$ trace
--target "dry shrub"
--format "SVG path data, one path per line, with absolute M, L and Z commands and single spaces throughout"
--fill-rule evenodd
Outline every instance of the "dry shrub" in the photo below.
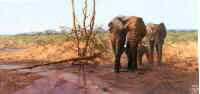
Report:
M 75 57 L 75 50 L 73 50 L 74 44 L 71 42 L 65 42 L 67 43 L 59 44 L 51 44 L 40 46 L 36 46 L 26 49 L 22 51 L 10 52 L 4 52 L 0 54 L 0 59 L 2 60 L 6 60 L 10 61 L 11 60 L 15 61 L 18 60 L 18 61 L 25 60 L 34 60 L 51 61 L 55 61 L 64 59 L 68 58 Z
M 69 41 L 61 44 L 55 44 L 37 45 L 27 49 L 18 51 L 10 52 L 1 52 L 0 54 L 0 58 L 1 62 L 3 61 L 7 62 L 12 61 L 21 61 L 18 63 L 25 61 L 31 61 L 29 60 L 38 61 L 49 61 L 47 62 L 59 61 L 67 59 L 79 57 L 77 55 L 77 48 L 75 47 L 76 45 L 73 41 Z M 107 41 L 101 41 L 100 43 L 100 39 L 95 47 L 94 46 L 95 52 L 100 52 L 107 48 L 108 47 L 104 47 L 105 44 L 108 44 Z M 84 48 L 85 43 L 80 43 L 80 48 Z M 100 59 L 99 57 L 98 59 Z M 36 61 L 35 63 L 37 63 Z
M 4 48 L 15 47 L 14 44 L 16 44 L 16 42 L 12 40 L 8 40 L 4 39 L 6 40 L 0 40 L 0 48 Z
M 174 65 L 176 68 L 181 69 L 185 71 L 194 71 L 198 70 L 198 63 L 197 59 L 198 61 L 197 53 L 198 55 L 197 50 L 197 43 L 195 42 L 181 42 L 177 43 L 166 43 L 165 47 L 164 48 L 164 61 L 165 63 Z

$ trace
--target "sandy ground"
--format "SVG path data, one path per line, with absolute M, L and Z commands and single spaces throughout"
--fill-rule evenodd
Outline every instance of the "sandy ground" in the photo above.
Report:
M 119 74 L 116 74 L 111 71 L 113 59 L 111 53 L 104 54 L 104 59 L 99 59 L 101 58 L 96 59 L 97 64 L 93 66 L 88 66 L 88 74 L 95 78 L 95 77 L 108 84 L 109 87 L 118 88 L 116 90 L 130 92 L 126 94 L 197 94 L 198 82 L 198 74 L 197 51 L 197 44 L 192 42 L 186 43 L 180 43 L 176 44 L 166 43 L 164 50 L 164 57 L 163 62 L 166 63 L 162 66 L 146 66 L 146 63 L 143 64 L 138 71 L 134 72 L 123 72 Z M 68 58 L 76 57 L 75 52 L 73 49 L 73 43 L 66 43 L 62 45 L 50 45 L 34 47 L 25 50 L 13 52 L 0 52 L 0 64 L 5 64 L 10 65 L 14 64 L 21 65 L 30 65 L 49 62 L 50 61 L 57 61 L 62 60 Z M 0 70 L 0 88 L 1 94 L 9 94 L 15 91 L 21 90 L 34 83 L 36 79 L 40 79 L 40 78 L 44 79 L 49 78 L 39 75 L 35 74 L 31 74 L 16 72 L 5 70 Z M 65 63 L 65 64 L 51 66 L 49 67 L 42 67 L 41 69 L 53 68 L 56 69 L 70 68 L 69 64 Z M 72 70 L 77 71 L 77 67 L 73 66 Z M 126 61 L 126 59 L 123 55 L 122 63 Z M 109 94 L 114 94 L 113 92 Z

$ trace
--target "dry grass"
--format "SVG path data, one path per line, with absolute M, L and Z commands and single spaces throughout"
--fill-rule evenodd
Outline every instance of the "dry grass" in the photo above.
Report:
M 0 53 L 0 60 L 3 61 L 25 61 L 29 60 L 44 61 L 56 61 L 77 57 L 74 43 L 70 42 L 67 42 L 63 44 L 51 44 L 40 46 L 35 46 L 25 50 L 17 52 L 8 52 Z M 182 42 L 174 43 L 166 42 L 166 44 L 164 46 L 164 56 L 163 61 L 165 64 L 169 64 L 174 66 L 176 68 L 186 71 L 194 71 L 198 70 L 197 55 L 197 43 L 195 42 Z M 113 57 L 112 52 L 110 47 L 106 49 L 110 49 L 109 52 L 105 53 L 102 57 L 104 59 L 97 58 L 94 62 L 97 64 L 106 65 L 108 64 L 109 65 L 113 63 Z M 122 62 L 126 62 L 126 56 L 124 55 L 122 59 Z M 110 44 L 108 43 L 107 43 L 108 45 Z M 146 61 L 145 59 L 144 62 Z
M 62 60 L 67 58 L 71 58 L 76 56 L 75 54 L 75 50 L 73 50 L 74 44 L 72 42 L 68 42 L 63 44 L 58 45 L 58 44 L 55 45 L 51 44 L 40 46 L 35 46 L 21 51 L 11 52 L 4 52 L 0 53 L 0 60 L 3 61 L 14 61 L 18 60 L 17 61 L 29 60 L 46 61 L 53 61 Z
M 164 61 L 165 63 L 174 65 L 177 68 L 181 68 L 181 70 L 188 71 L 197 71 L 198 69 L 198 57 L 197 46 L 197 42 L 181 42 L 177 43 L 173 43 L 175 44 L 167 43 L 166 44 L 164 48 Z

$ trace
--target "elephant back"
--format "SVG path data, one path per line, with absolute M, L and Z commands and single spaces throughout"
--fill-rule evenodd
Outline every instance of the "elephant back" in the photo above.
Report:
M 147 31 L 148 31 L 147 35 L 151 36 L 151 39 L 149 40 L 162 41 L 165 39 L 166 35 L 166 28 L 164 24 L 165 23 L 161 23 L 159 24 L 147 24 Z
M 167 30 L 164 23 L 160 23 L 158 28 L 159 36 L 162 37 L 163 40 L 166 36 L 167 32 Z

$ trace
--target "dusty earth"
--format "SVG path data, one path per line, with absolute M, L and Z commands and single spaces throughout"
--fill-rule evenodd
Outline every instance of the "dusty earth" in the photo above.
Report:
M 48 71 L 47 75 L 42 75 L 35 73 L 31 73 L 16 71 L 4 70 L 0 69 L 0 88 L 1 94 L 65 94 L 82 94 L 79 92 L 87 92 L 87 94 L 94 94 L 93 92 L 97 92 L 95 94 L 198 94 L 199 85 L 198 84 L 199 82 L 197 50 L 197 43 L 191 42 L 186 43 L 166 43 L 164 50 L 164 58 L 163 60 L 164 64 L 160 66 L 155 64 L 151 66 L 145 63 L 146 59 L 144 57 L 144 63 L 137 71 L 133 72 L 122 72 L 118 74 L 112 72 L 112 63 L 113 61 L 111 52 L 105 53 L 104 55 L 104 59 L 98 58 L 95 61 L 92 65 L 87 65 L 86 82 L 87 87 L 85 90 L 81 85 L 80 80 L 80 76 L 78 70 L 78 66 L 72 66 L 70 62 L 67 62 L 63 64 L 59 64 L 50 66 L 35 68 L 35 70 L 43 70 Z M 69 42 L 62 45 L 54 45 L 38 46 L 27 49 L 15 51 L 0 51 L 0 65 L 11 65 L 30 66 L 34 64 L 38 64 L 45 63 L 52 61 L 57 61 L 62 60 L 68 58 L 76 57 L 75 52 L 73 49 L 73 44 Z M 123 55 L 122 64 L 126 66 L 126 59 Z M 58 70 L 56 71 L 51 72 L 51 70 Z

